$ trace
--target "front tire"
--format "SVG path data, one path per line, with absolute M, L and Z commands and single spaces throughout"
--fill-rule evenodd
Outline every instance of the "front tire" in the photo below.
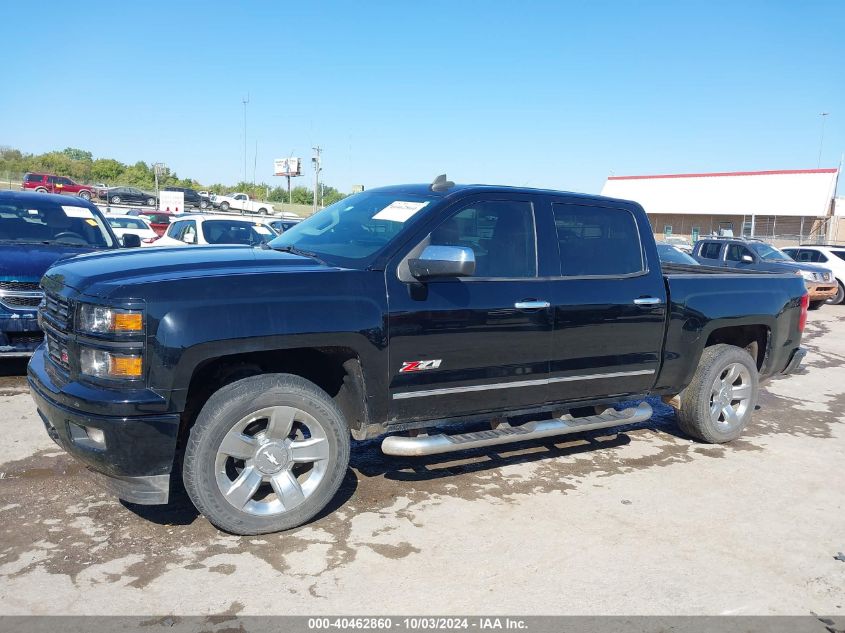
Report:
M 837 280 L 837 294 L 826 302 L 832 305 L 838 305 L 842 304 L 845 299 L 845 287 L 841 281 Z
M 759 390 L 759 376 L 755 361 L 745 350 L 732 345 L 718 344 L 705 349 L 691 383 L 680 394 L 680 406 L 676 411 L 677 422 L 682 431 L 692 437 L 708 443 L 723 443 L 737 439 L 749 422 L 757 402 Z
M 221 212 L 222 211 L 228 211 L 230 207 L 229 203 L 227 202 L 222 202 L 220 205 Z
M 114 205 L 120 204 L 121 200 L 122 199 L 118 196 L 113 196 L 111 199 L 111 204 L 116 204 Z
M 146 201 L 146 205 L 151 207 L 155 206 L 155 199 L 151 198 L 148 198 Z
M 245 535 L 282 531 L 302 525 L 323 510 L 335 495 L 345 475 L 349 463 L 350 434 L 342 413 L 325 391 L 303 378 L 288 374 L 268 374 L 245 378 L 225 386 L 212 395 L 199 414 L 190 434 L 185 453 L 183 475 L 186 490 L 197 509 L 215 526 L 230 533 Z

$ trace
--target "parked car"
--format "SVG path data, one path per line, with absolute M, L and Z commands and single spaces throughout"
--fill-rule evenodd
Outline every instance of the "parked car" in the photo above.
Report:
M 168 228 L 164 236 L 154 242 L 153 246 L 181 246 L 192 245 L 225 244 L 257 245 L 268 242 L 278 235 L 267 223 L 260 221 L 235 218 L 229 216 L 196 214 L 179 216 Z
M 138 236 L 142 243 L 151 243 L 160 237 L 153 229 L 148 220 L 142 217 L 127 215 L 110 215 L 106 216 L 107 221 L 116 235 L 121 238 L 125 235 L 130 233 Z
M 795 261 L 818 264 L 830 269 L 833 274 L 837 284 L 837 293 L 827 302 L 835 305 L 842 304 L 845 299 L 845 246 L 829 245 L 802 245 L 798 247 L 792 247 L 781 249 Z
M 297 220 L 289 219 L 277 219 L 269 222 L 269 226 L 270 226 L 279 234 L 280 234 L 296 225 L 296 224 L 302 220 L 296 219 Z
M 210 207 L 210 199 L 201 195 L 201 194 L 191 188 L 175 187 L 164 187 L 163 191 L 183 192 L 185 207 L 193 207 L 199 209 L 204 209 Z
M 737 237 L 708 237 L 697 240 L 692 254 L 700 263 L 710 266 L 718 266 L 746 270 L 777 272 L 788 272 L 801 275 L 805 282 L 809 295 L 809 309 L 814 310 L 819 308 L 829 299 L 835 297 L 838 286 L 831 270 L 819 265 L 795 261 L 782 251 L 760 240 Z
M 211 199 L 213 206 L 225 212 L 231 210 L 257 213 L 262 215 L 275 214 L 275 208 L 271 203 L 251 200 L 248 194 L 237 192 L 224 195 L 213 195 Z
M 156 199 L 154 195 L 145 192 L 139 189 L 131 187 L 114 187 L 106 190 L 105 195 L 105 199 L 111 204 L 117 205 L 122 204 L 133 204 L 144 205 L 150 207 L 155 207 L 156 203 Z
M 153 231 L 159 236 L 163 236 L 170 225 L 176 217 L 181 217 L 169 212 L 161 211 L 153 211 L 149 212 L 143 212 L 137 216 L 146 219 Z
M 688 240 L 682 237 L 678 236 L 664 236 L 664 242 L 670 244 L 680 250 L 688 254 L 692 253 L 693 246 Z
M 671 243 L 661 242 L 656 243 L 658 255 L 662 264 L 678 264 L 698 266 L 700 263 L 690 255 L 685 252 Z
M 34 191 L 40 193 L 52 193 L 76 196 L 89 200 L 95 195 L 95 189 L 93 186 L 80 184 L 67 177 L 50 174 L 30 172 L 25 174 L 22 182 L 21 189 Z
M 47 268 L 57 260 L 97 250 L 112 250 L 120 247 L 121 243 L 95 205 L 84 199 L 70 199 L 66 196 L 26 192 L 0 191 L 0 358 L 14 356 L 29 356 L 43 340 L 43 334 L 37 320 L 37 308 L 44 297 L 39 282 Z M 132 237 L 126 245 L 137 245 Z
M 613 405 L 653 395 L 674 403 L 682 432 L 706 442 L 722 443 L 739 437 L 755 410 L 759 381 L 795 371 L 806 353 L 799 345 L 806 320 L 807 292 L 799 275 L 739 273 L 731 269 L 673 273 L 662 270 L 646 214 L 637 203 L 600 197 L 522 188 L 454 185 L 441 177 L 434 184 L 387 187 L 353 195 L 298 224 L 262 248 L 227 246 L 143 250 L 120 257 L 90 257 L 53 266 L 43 278 L 48 300 L 41 314 L 52 335 L 67 340 L 67 361 L 39 350 L 28 365 L 31 393 L 50 437 L 98 474 L 111 492 L 132 503 L 166 504 L 172 478 L 182 480 L 193 503 L 215 526 L 238 535 L 271 532 L 300 526 L 325 509 L 347 475 L 352 440 L 392 433 L 381 442 L 382 451 L 405 459 L 647 421 L 653 411 L 647 401 L 618 411 Z M 54 306 L 71 302 L 81 318 L 56 324 Z M 478 432 L 448 431 L 468 421 L 493 420 L 492 428 Z M 91 318 L 103 312 L 125 315 L 120 324 Z

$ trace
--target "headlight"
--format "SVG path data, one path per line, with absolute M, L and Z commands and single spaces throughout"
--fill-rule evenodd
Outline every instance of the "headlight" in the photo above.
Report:
M 142 377 L 143 362 L 141 354 L 126 354 L 80 346 L 80 372 L 93 377 L 113 379 L 138 379 Z
M 127 333 L 139 333 L 143 331 L 143 312 L 135 310 L 125 310 L 89 304 L 81 304 L 79 312 L 79 331 L 96 334 Z
M 815 275 L 813 272 L 807 271 L 803 271 L 803 270 L 799 273 L 801 274 L 805 281 L 809 281 L 811 282 L 815 281 Z

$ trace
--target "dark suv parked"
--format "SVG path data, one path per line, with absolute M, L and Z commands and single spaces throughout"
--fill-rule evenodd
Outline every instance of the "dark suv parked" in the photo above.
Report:
M 698 240 L 693 249 L 693 255 L 701 264 L 746 270 L 800 274 L 803 278 L 809 294 L 809 309 L 817 309 L 836 294 L 838 286 L 832 272 L 823 266 L 802 262 L 796 262 L 782 251 L 760 240 L 741 237 L 706 237 Z
M 174 187 L 164 187 L 162 191 L 182 192 L 184 196 L 184 202 L 186 207 L 191 207 L 205 209 L 209 207 L 211 203 L 209 198 L 202 196 L 196 191 L 190 188 Z

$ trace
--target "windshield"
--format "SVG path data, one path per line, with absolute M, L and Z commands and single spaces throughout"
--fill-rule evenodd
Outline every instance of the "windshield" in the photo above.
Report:
M 236 220 L 207 220 L 201 223 L 204 239 L 209 244 L 235 244 L 252 245 L 270 241 L 277 235 L 268 227 L 263 224 Z
M 277 249 L 291 248 L 314 254 L 327 261 L 341 265 L 364 266 L 391 241 L 413 224 L 412 218 L 420 211 L 433 202 L 432 198 L 399 192 L 363 192 L 343 199 L 285 230 L 282 235 L 270 242 L 271 247 Z
M 699 262 L 689 255 L 669 244 L 657 243 L 658 254 L 661 262 L 668 263 L 674 263 L 692 265 L 699 265 Z
M 761 243 L 755 243 L 753 242 L 748 244 L 757 254 L 762 260 L 787 261 L 792 261 L 790 257 L 778 249 L 767 244 Z
M 95 248 L 105 248 L 113 246 L 113 241 L 101 218 L 87 206 L 68 204 L 62 205 L 49 201 L 33 200 L 21 201 L 16 200 L 0 202 L 0 243 L 26 243 L 59 244 L 72 247 Z
M 126 217 L 124 218 L 108 217 L 109 224 L 114 228 L 123 229 L 130 229 L 147 230 L 149 228 L 143 220 L 139 218 Z

